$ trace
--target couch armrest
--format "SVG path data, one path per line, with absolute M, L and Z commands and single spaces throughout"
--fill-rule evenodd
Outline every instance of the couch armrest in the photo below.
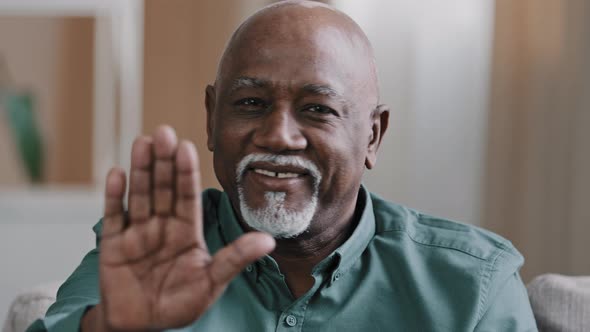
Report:
M 590 276 L 576 277 L 565 276 L 556 274 L 546 274 L 537 277 L 530 282 L 527 287 L 532 308 L 540 331 L 590 331 Z
M 51 304 L 55 302 L 57 291 L 62 282 L 52 282 L 36 286 L 19 294 L 12 302 L 5 321 L 2 332 L 23 332 L 37 319 L 43 317 Z

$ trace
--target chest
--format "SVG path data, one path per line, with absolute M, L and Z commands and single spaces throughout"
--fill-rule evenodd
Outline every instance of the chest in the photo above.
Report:
M 427 271 L 415 271 L 410 267 L 401 268 L 395 264 L 382 264 L 371 266 L 374 262 L 361 260 L 349 270 L 319 278 L 306 294 L 295 300 L 280 274 L 265 273 L 254 268 L 248 269 L 232 282 L 220 300 L 195 324 L 184 331 L 349 331 L 472 331 L 476 322 L 477 302 L 475 284 L 471 285 L 469 280 L 452 280 L 459 276 L 444 275 L 439 278 Z

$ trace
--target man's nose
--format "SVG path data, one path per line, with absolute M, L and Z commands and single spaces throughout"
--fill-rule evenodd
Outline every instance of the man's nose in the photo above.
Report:
M 281 107 L 272 110 L 266 115 L 260 126 L 256 131 L 253 137 L 253 143 L 258 147 L 276 153 L 290 151 L 295 151 L 304 150 L 307 145 L 307 140 L 301 131 L 298 123 L 291 109 L 287 107 Z

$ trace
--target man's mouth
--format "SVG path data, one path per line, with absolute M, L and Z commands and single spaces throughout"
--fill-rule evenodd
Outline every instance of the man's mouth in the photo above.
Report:
M 266 191 L 290 192 L 297 191 L 303 188 L 296 188 L 309 181 L 317 191 L 318 184 L 321 179 L 321 175 L 316 165 L 311 162 L 300 157 L 262 154 L 250 154 L 243 158 L 238 165 L 236 172 L 238 184 L 242 183 L 243 179 L 248 174 L 252 175 L 247 177 L 248 181 L 254 181 L 250 184 L 255 184 L 255 187 L 262 188 Z
M 308 174 L 307 170 L 303 168 L 291 165 L 278 165 L 273 163 L 265 162 L 254 162 L 249 165 L 248 169 L 258 174 L 274 178 L 283 179 L 290 179 L 299 177 Z
M 247 167 L 245 171 L 244 178 L 246 182 L 245 186 L 255 190 L 261 190 L 265 192 L 294 192 L 303 190 L 305 183 L 309 180 L 307 176 L 308 174 L 305 169 L 301 169 L 290 165 L 280 165 L 269 163 L 254 162 Z
M 252 170 L 256 173 L 264 175 L 271 177 L 282 178 L 294 178 L 300 176 L 301 174 L 286 172 L 275 172 L 256 168 Z

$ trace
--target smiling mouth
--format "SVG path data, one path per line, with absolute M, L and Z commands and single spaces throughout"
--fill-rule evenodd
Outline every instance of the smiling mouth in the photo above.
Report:
M 239 163 L 236 170 L 236 180 L 239 186 L 245 179 L 244 176 L 247 176 L 248 181 L 254 181 L 250 184 L 256 187 L 261 186 L 272 191 L 284 191 L 290 189 L 295 189 L 290 186 L 301 186 L 303 182 L 310 180 L 316 191 L 322 177 L 320 172 L 314 163 L 301 157 L 295 156 L 287 156 L 267 154 L 249 154 L 242 159 Z
M 258 168 L 254 168 L 253 170 L 255 173 L 271 177 L 280 178 L 293 178 L 301 176 L 302 174 L 287 172 L 276 172 Z

